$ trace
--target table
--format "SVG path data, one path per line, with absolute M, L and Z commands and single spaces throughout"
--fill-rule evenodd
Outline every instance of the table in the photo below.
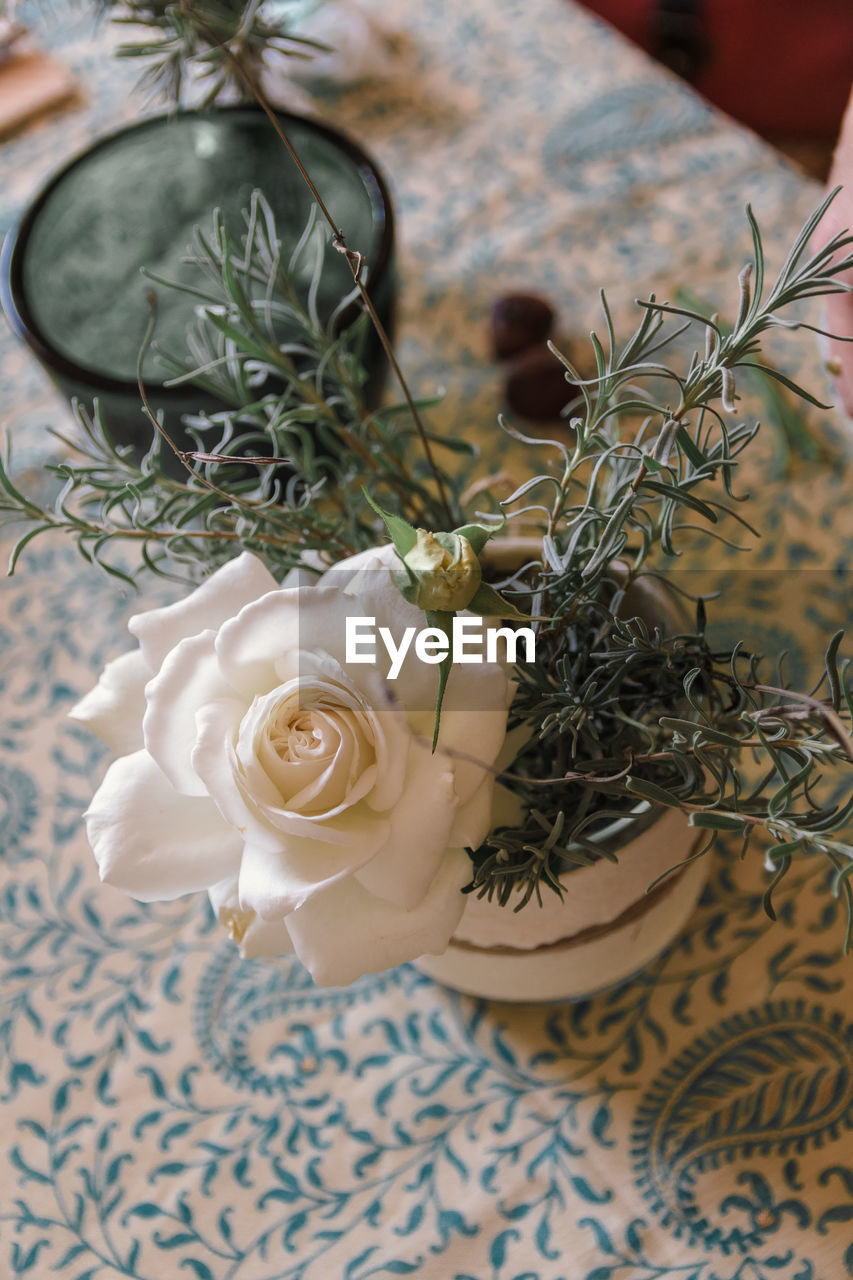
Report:
M 3 1274 L 68 1279 L 349 1280 L 408 1275 L 441 1280 L 831 1280 L 853 1273 L 853 1022 L 850 961 L 839 959 L 840 912 L 809 865 L 787 879 L 775 926 L 762 913 L 763 869 L 724 850 L 713 858 L 707 889 L 687 931 L 659 961 L 627 986 L 577 1005 L 513 1006 L 457 996 L 406 966 L 338 990 L 316 990 L 295 960 L 240 962 L 201 900 L 143 907 L 100 885 L 79 821 L 106 757 L 65 715 L 107 659 L 128 647 L 122 623 L 139 605 L 59 542 L 34 543 L 19 574 L 0 585 L 0 799 L 4 873 L 0 897 L 0 1092 L 4 1123 L 0 1204 Z M 819 192 L 777 156 L 566 0 L 437 0 L 429 5 L 375 2 L 383 23 L 401 33 L 397 61 L 383 80 L 325 92 L 316 110 L 361 139 L 388 171 L 400 221 L 400 356 L 420 391 L 447 384 L 435 421 L 475 435 L 497 467 L 515 465 L 498 447 L 499 373 L 489 358 L 485 317 L 494 295 L 511 287 L 541 290 L 558 301 L 563 332 L 581 334 L 597 321 L 596 289 L 604 284 L 624 330 L 634 295 L 669 293 L 685 277 L 723 312 L 734 307 L 734 279 L 749 246 L 742 205 L 753 201 L 775 264 Z M 795 456 L 782 476 L 772 435 L 758 448 L 740 484 L 754 488 L 765 541 L 747 580 L 727 554 L 699 547 L 689 565 L 727 593 L 727 630 L 748 614 L 752 636 L 802 670 L 819 661 L 818 639 L 849 620 L 853 526 L 846 501 L 852 442 L 835 414 L 816 412 L 808 419 L 827 460 L 810 464 Z M 66 155 L 141 110 L 128 91 L 134 68 L 109 59 L 110 33 L 79 30 L 63 44 L 86 86 L 86 108 L 40 123 L 0 151 L 0 230 Z M 3 408 L 22 466 L 37 467 L 59 447 L 41 428 L 69 423 L 34 362 L 0 333 Z M 813 344 L 779 344 L 787 372 L 829 395 Z

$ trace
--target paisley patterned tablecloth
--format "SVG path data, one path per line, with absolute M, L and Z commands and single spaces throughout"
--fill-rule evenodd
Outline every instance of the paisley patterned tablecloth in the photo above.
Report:
M 853 1274 L 853 962 L 839 959 L 840 909 L 821 889 L 823 868 L 806 864 L 786 881 L 775 926 L 762 914 L 763 868 L 724 851 L 714 856 L 707 888 L 687 931 L 647 972 L 618 990 L 575 1005 L 515 1006 L 459 997 L 405 966 L 340 990 L 316 990 L 295 961 L 241 963 L 200 900 L 145 908 L 99 885 L 79 820 L 106 758 L 65 714 L 106 660 L 124 649 L 123 620 L 140 606 L 57 542 L 34 543 L 20 574 L 0 586 L 0 819 L 2 823 L 0 1275 L 89 1280 L 349 1280 L 410 1275 L 442 1280 L 830 1280 Z M 775 263 L 818 194 L 797 172 L 565 0 L 376 1 L 382 24 L 397 33 L 395 57 L 382 77 L 316 98 L 317 112 L 357 134 L 389 172 L 401 228 L 401 354 L 420 391 L 447 386 L 436 420 L 477 437 L 497 470 L 518 465 L 499 449 L 500 374 L 489 360 L 485 317 L 495 293 L 518 286 L 551 294 L 570 337 L 596 323 L 596 291 L 603 283 L 623 324 L 635 294 L 668 292 L 684 277 L 723 312 L 734 307 L 732 282 L 748 249 L 743 203 L 753 201 Z M 765 534 L 751 575 L 735 573 L 729 556 L 701 547 L 689 565 L 725 589 L 729 631 L 747 614 L 753 643 L 820 670 L 819 638 L 849 621 L 853 527 L 848 504 L 851 440 L 836 415 L 814 411 L 809 426 L 825 452 L 820 463 L 794 456 L 785 475 L 771 432 L 742 476 Z M 0 151 L 0 226 L 5 229 L 45 175 L 88 140 L 141 110 L 128 91 L 134 69 L 108 58 L 108 34 L 60 33 L 85 89 L 86 106 L 28 129 Z M 69 421 L 36 365 L 1 333 L 2 410 L 22 464 L 35 465 L 59 448 L 43 427 Z M 777 349 L 788 371 L 829 395 L 814 345 L 787 341 Z

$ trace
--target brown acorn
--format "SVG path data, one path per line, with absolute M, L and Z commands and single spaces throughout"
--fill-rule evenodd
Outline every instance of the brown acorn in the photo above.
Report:
M 550 336 L 555 318 L 555 311 L 546 300 L 534 294 L 513 293 L 501 296 L 494 303 L 491 314 L 492 343 L 495 359 L 505 360 L 530 347 L 543 342 Z
M 547 422 L 559 419 L 561 411 L 578 393 L 575 384 L 567 380 L 565 367 L 543 342 L 527 349 L 519 354 L 508 364 L 505 385 L 505 400 L 510 410 L 519 416 L 534 422 Z

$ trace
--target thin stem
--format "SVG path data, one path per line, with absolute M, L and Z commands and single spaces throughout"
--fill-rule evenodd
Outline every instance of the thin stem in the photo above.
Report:
M 142 372 L 142 364 L 153 335 L 156 319 L 156 295 L 150 290 L 147 295 L 151 313 L 142 342 L 137 362 L 137 385 L 145 413 L 159 435 L 172 450 L 180 462 L 201 487 L 221 498 L 227 506 L 236 506 L 253 515 L 262 510 L 266 519 L 271 520 L 271 512 L 268 504 L 248 501 L 224 490 L 194 468 L 191 463 L 192 452 L 179 449 L 154 412 L 146 392 Z
M 362 302 L 400 386 L 438 490 L 440 501 L 450 526 L 455 525 L 455 517 L 448 498 L 442 475 L 436 463 L 429 440 L 406 379 L 398 362 L 388 335 L 376 311 L 362 278 L 365 261 L 364 255 L 348 247 L 343 231 L 337 224 L 286 133 L 276 113 L 261 89 L 255 77 L 239 56 L 199 19 L 192 6 L 183 0 L 180 7 L 190 13 L 211 42 L 222 50 L 232 63 L 249 91 L 266 115 L 309 189 L 333 235 L 333 247 L 346 257 Z
M 233 496 L 228 494 L 194 469 L 190 462 L 190 453 L 180 450 L 153 410 L 146 392 L 142 370 L 143 363 L 154 333 L 157 315 L 157 302 L 155 292 L 148 290 L 145 296 L 151 311 L 138 355 L 136 372 L 137 384 L 144 411 L 158 434 L 172 451 L 191 476 L 198 480 L 203 487 L 223 498 L 228 505 L 236 501 Z
M 629 753 L 626 765 L 617 773 L 599 776 L 584 770 L 569 770 L 559 776 L 551 777 L 532 777 L 512 772 L 506 769 L 488 765 L 475 756 L 458 749 L 444 747 L 445 754 L 456 760 L 476 765 L 497 779 L 518 782 L 530 787 L 547 787 L 562 786 L 570 782 L 615 783 L 624 779 L 635 765 L 673 761 L 677 754 L 670 750 L 664 750 L 643 754 Z M 738 748 L 761 750 L 765 744 L 761 739 L 745 738 L 738 741 Z M 787 738 L 774 741 L 774 746 L 783 749 L 801 746 L 801 739 Z M 717 752 L 732 751 L 731 747 L 711 742 L 702 742 L 702 752 L 713 751 Z M 681 756 L 696 756 L 694 748 L 686 747 L 677 753 Z M 419 740 L 427 745 L 428 739 L 419 736 Z
M 848 759 L 853 763 L 853 739 L 841 718 L 829 704 L 806 694 L 773 686 L 743 681 L 740 683 L 742 688 L 773 695 L 798 703 L 809 708 L 824 720 L 832 736 L 844 752 Z M 774 716 L 791 717 L 792 711 L 783 705 L 761 708 L 754 714 L 766 717 Z M 725 673 L 711 672 L 712 677 L 732 686 L 736 685 L 733 678 Z

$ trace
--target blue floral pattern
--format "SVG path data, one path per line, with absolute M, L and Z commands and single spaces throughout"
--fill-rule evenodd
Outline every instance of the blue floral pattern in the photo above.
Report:
M 723 1020 L 667 1064 L 637 1109 L 632 1142 L 637 1155 L 636 1180 L 653 1208 L 678 1237 L 740 1251 L 761 1243 L 763 1232 L 777 1230 L 781 1213 L 790 1212 L 802 1227 L 810 1223 L 810 1215 L 797 1199 L 775 1204 L 767 1178 L 750 1169 L 738 1173 L 738 1182 L 752 1188 L 753 1200 L 744 1194 L 728 1196 L 719 1206 L 718 1220 L 702 1214 L 697 1201 L 699 1175 L 739 1156 L 803 1153 L 829 1139 L 837 1141 L 844 1129 L 853 1129 L 853 1027 L 838 1009 L 828 1016 L 824 1008 L 801 1001 L 770 1003 Z M 723 1218 L 737 1209 L 748 1213 L 748 1225 L 726 1225 Z M 788 1190 L 792 1189 L 790 1171 L 785 1178 Z
M 340 991 L 317 990 L 294 960 L 241 962 L 201 900 L 141 906 L 100 885 L 79 820 L 105 762 L 102 748 L 65 717 L 106 660 L 124 649 L 124 619 L 139 605 L 56 542 L 32 546 L 21 575 L 0 585 L 0 813 L 4 874 L 0 895 L 0 1093 L 5 1127 L 0 1176 L 0 1272 L 76 1280 L 351 1280 L 412 1275 L 433 1280 L 831 1280 L 853 1274 L 853 1082 L 849 963 L 839 958 L 840 905 L 825 892 L 823 868 L 805 863 L 787 879 L 773 927 L 762 913 L 763 869 L 721 850 L 690 928 L 656 963 L 626 986 L 574 1005 L 509 1006 L 456 996 L 407 965 Z M 485 319 L 495 293 L 518 286 L 552 294 L 569 336 L 596 324 L 595 293 L 603 282 L 622 322 L 636 293 L 670 290 L 687 274 L 725 315 L 747 243 L 741 208 L 752 199 L 776 257 L 817 196 L 814 189 L 750 135 L 733 127 L 566 0 L 439 0 L 427 6 L 374 2 L 377 15 L 398 32 L 398 71 L 379 82 L 329 91 L 317 110 L 361 138 L 389 172 L 401 225 L 401 359 L 424 394 L 449 381 L 436 423 L 476 437 L 493 468 L 517 473 L 518 455 L 495 430 L 500 374 L 488 359 Z M 726 550 L 685 543 L 684 581 L 722 590 L 727 605 L 719 636 L 747 622 L 756 647 L 787 648 L 797 673 L 820 669 L 819 639 L 850 620 L 849 434 L 834 415 L 815 410 L 809 423 L 832 453 L 832 466 L 798 461 L 782 486 L 772 432 L 738 479 L 766 536 L 747 577 Z M 3 149 L 0 224 L 9 226 L 39 181 L 90 138 L 139 113 L 126 91 L 135 68 L 108 59 L 109 34 L 67 33 L 58 22 L 52 34 L 87 84 L 87 108 L 35 126 Z M 1 334 L 0 364 L 17 455 L 36 464 L 60 447 L 40 429 L 68 418 L 32 361 Z M 815 349 L 783 347 L 786 370 L 825 391 Z M 150 605 L 176 590 L 149 588 Z

